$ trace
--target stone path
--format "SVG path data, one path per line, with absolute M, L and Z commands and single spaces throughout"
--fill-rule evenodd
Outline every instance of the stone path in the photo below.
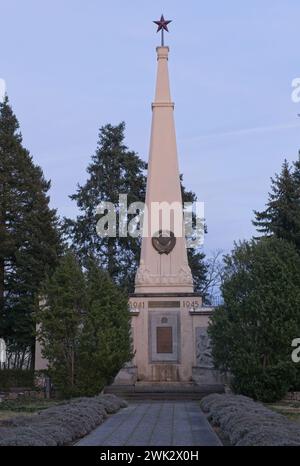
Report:
M 201 410 L 198 402 L 156 402 L 148 401 L 150 402 L 130 403 L 128 407 L 111 416 L 101 425 L 77 443 L 78 446 L 181 446 L 216 446 L 222 444 L 212 429 Z

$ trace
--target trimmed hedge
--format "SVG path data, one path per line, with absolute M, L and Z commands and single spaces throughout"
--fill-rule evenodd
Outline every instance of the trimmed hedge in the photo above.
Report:
M 105 394 L 90 398 L 85 397 L 74 399 L 68 402 L 48 408 L 35 415 L 28 417 L 21 416 L 4 421 L 0 427 L 0 446 L 54 446 L 70 444 L 86 435 L 103 422 L 108 415 L 116 412 L 121 408 L 126 407 L 127 403 L 112 394 Z
M 34 370 L 10 369 L 0 369 L 0 390 L 8 390 L 15 387 L 17 388 L 21 387 L 28 388 L 34 388 Z
M 284 416 L 269 409 L 262 404 L 242 395 L 229 395 L 213 394 L 205 397 L 201 400 L 201 407 L 207 416 L 212 425 L 218 427 L 221 431 L 224 437 L 230 441 L 231 445 L 240 446 L 300 446 L 300 425 L 290 420 Z

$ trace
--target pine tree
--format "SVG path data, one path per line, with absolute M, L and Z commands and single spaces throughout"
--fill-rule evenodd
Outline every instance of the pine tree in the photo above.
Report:
M 49 369 L 49 373 L 54 384 L 58 391 L 65 396 L 70 396 L 78 394 L 77 380 L 79 353 L 80 332 L 84 322 L 84 318 L 86 310 L 86 284 L 84 275 L 74 255 L 69 251 L 61 260 L 54 273 L 46 279 L 42 289 L 42 295 L 43 299 L 37 312 L 37 322 L 39 323 L 38 338 L 41 344 L 43 357 L 48 360 Z
M 222 290 L 225 305 L 216 308 L 211 320 L 209 331 L 212 341 L 213 355 L 216 366 L 223 370 L 230 370 L 233 377 L 232 384 L 235 391 L 262 401 L 271 402 L 282 398 L 289 389 L 300 384 L 300 371 L 298 365 L 292 362 L 291 355 L 292 350 L 291 343 L 300 330 L 300 258 L 294 245 L 284 240 L 273 237 L 236 244 L 231 254 L 226 256 Z
M 34 353 L 34 334 L 35 326 L 33 315 L 36 308 L 36 294 L 45 275 L 55 267 L 61 249 L 56 212 L 49 208 L 49 198 L 47 194 L 50 187 L 50 182 L 46 181 L 40 168 L 34 164 L 29 153 L 23 146 L 18 122 L 9 104 L 6 96 L 4 102 L 0 104 L 0 317 L 0 336 L 5 339 L 9 350 L 14 353 L 15 361 L 11 363 L 22 368 L 26 352 Z
M 66 397 L 78 395 L 96 395 L 116 374 L 123 365 L 133 357 L 130 330 L 130 315 L 128 309 L 128 298 L 111 279 L 107 272 L 101 270 L 93 259 L 89 259 L 84 273 L 73 252 L 69 252 L 61 260 L 59 265 L 51 277 L 46 280 L 43 287 L 43 301 L 37 314 L 37 320 L 39 324 L 38 337 L 42 347 L 42 354 L 48 361 L 48 372 L 56 388 L 60 394 Z
M 300 191 L 300 149 L 298 152 L 298 158 L 295 163 L 294 161 L 293 163 L 293 175 L 298 191 Z
M 140 241 L 129 236 L 125 238 L 119 237 L 98 237 L 96 230 L 96 225 L 100 216 L 95 213 L 97 206 L 103 201 L 108 201 L 114 204 L 116 210 L 118 212 L 119 194 L 128 194 L 128 205 L 136 201 L 142 201 L 145 197 L 145 179 L 144 172 L 146 165 L 135 152 L 129 151 L 124 144 L 125 123 L 115 126 L 107 125 L 100 128 L 99 137 L 96 153 L 92 156 L 92 160 L 87 169 L 89 177 L 84 186 L 78 186 L 77 193 L 69 197 L 76 202 L 81 213 L 75 220 L 65 219 L 65 228 L 68 239 L 71 240 L 72 246 L 83 262 L 89 257 L 95 257 L 101 265 L 117 283 L 129 288 L 133 284 L 136 264 L 139 257 Z
M 145 170 L 147 166 L 136 153 L 128 150 L 124 143 L 125 123 L 116 126 L 106 125 L 100 129 L 98 147 L 87 170 L 89 177 L 84 186 L 78 186 L 77 193 L 70 197 L 75 200 L 81 213 L 75 220 L 65 219 L 65 230 L 67 239 L 71 242 L 73 248 L 84 263 L 87 257 L 94 257 L 116 282 L 131 293 L 134 289 L 134 279 L 139 260 L 141 243 L 140 239 L 129 237 L 123 238 L 117 237 L 107 238 L 100 238 L 96 232 L 96 224 L 99 217 L 95 213 L 97 205 L 103 200 L 113 202 L 118 212 L 119 194 L 128 194 L 128 205 L 136 201 L 145 202 L 146 183 Z M 188 255 L 194 279 L 195 289 L 200 292 L 205 287 L 206 268 L 203 251 L 188 249 Z M 197 200 L 194 193 L 187 191 L 182 187 L 183 202 L 191 202 Z
M 298 152 L 298 159 L 294 162 L 293 163 L 293 172 L 292 172 L 295 183 L 296 195 L 298 203 L 298 207 L 300 210 L 300 149 Z
M 95 261 L 90 260 L 88 265 L 87 276 L 87 311 L 84 325 L 80 341 L 80 371 L 78 375 L 79 380 L 80 390 L 83 394 L 93 395 L 98 394 L 102 387 L 106 384 L 111 382 L 113 378 L 126 362 L 130 361 L 133 357 L 131 336 L 130 331 L 130 317 L 128 309 L 128 298 L 120 288 L 112 281 L 107 272 L 100 269 L 97 265 Z
M 206 295 L 207 271 L 207 265 L 205 261 L 205 255 L 199 246 L 198 248 L 191 248 L 187 249 L 189 266 L 190 266 L 193 278 L 194 288 L 196 292 L 201 292 L 203 293 L 202 297 L 205 301 L 207 297 Z M 183 178 L 181 174 L 181 185 L 182 197 L 183 203 L 195 203 L 197 200 L 197 196 L 193 191 L 189 191 L 184 187 L 183 182 Z M 204 231 L 206 234 L 207 230 L 206 225 L 203 225 Z M 193 224 L 195 221 L 195 215 L 193 215 Z
M 276 174 L 275 178 L 271 178 L 271 191 L 265 211 L 259 212 L 254 210 L 255 218 L 253 224 L 257 229 L 257 231 L 267 236 L 273 236 L 284 239 L 294 244 L 300 251 L 300 205 L 299 186 L 296 181 L 298 174 L 293 173 L 286 159 L 283 164 L 280 175 Z

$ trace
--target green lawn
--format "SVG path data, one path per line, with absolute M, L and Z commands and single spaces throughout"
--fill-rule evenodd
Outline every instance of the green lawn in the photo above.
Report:
M 281 414 L 286 416 L 289 419 L 300 423 L 300 402 L 298 401 L 283 401 L 272 404 L 268 404 L 267 406 L 271 409 Z
M 24 415 L 28 416 L 33 415 L 39 411 L 47 408 L 54 405 L 62 403 L 62 401 L 52 400 L 39 400 L 27 399 L 29 400 L 24 400 L 4 401 L 0 403 L 0 425 L 2 420 L 6 420 L 19 415 Z

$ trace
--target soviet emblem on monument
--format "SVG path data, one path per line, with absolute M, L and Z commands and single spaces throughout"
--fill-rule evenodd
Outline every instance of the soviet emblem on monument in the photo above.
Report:
M 169 254 L 173 249 L 176 243 L 176 237 L 175 237 L 173 232 L 171 231 L 166 231 L 160 230 L 157 234 L 152 237 L 152 244 L 155 250 L 160 254 Z

